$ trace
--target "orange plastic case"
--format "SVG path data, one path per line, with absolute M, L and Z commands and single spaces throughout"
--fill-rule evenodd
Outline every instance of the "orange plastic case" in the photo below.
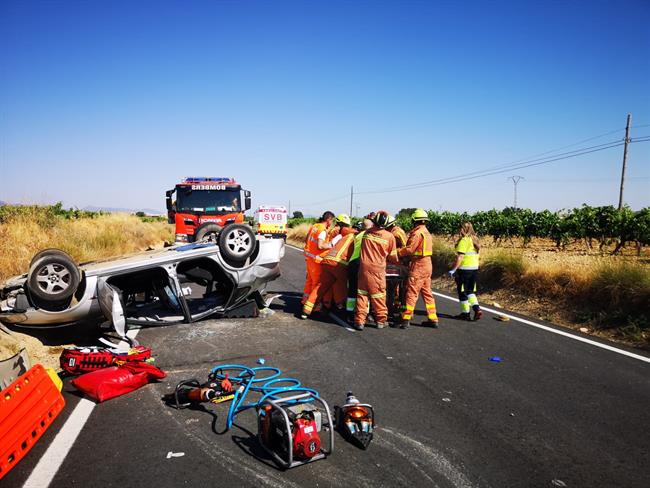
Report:
M 64 398 L 42 365 L 38 364 L 31 368 L 0 393 L 0 479 L 10 471 L 29 451 L 47 429 L 63 408 L 65 404 Z

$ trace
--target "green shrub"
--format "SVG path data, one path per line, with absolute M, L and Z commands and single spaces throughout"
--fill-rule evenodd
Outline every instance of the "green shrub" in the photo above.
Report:
M 650 329 L 650 269 L 630 263 L 604 264 L 597 269 L 591 282 L 586 296 L 584 306 L 600 316 L 599 324 L 603 327 L 617 326 L 618 327 L 631 326 L 630 329 Z
M 493 254 L 487 259 L 485 259 L 479 272 L 479 278 L 481 285 L 487 288 L 493 288 L 503 286 L 513 286 L 523 276 L 526 270 L 526 265 L 522 253 L 514 251 L 501 251 Z

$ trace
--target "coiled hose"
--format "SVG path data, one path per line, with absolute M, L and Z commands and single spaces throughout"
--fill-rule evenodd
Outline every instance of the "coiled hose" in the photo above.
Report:
M 316 390 L 302 386 L 298 379 L 287 377 L 283 379 L 281 369 L 268 366 L 255 367 L 251 368 L 243 365 L 234 364 L 218 365 L 212 369 L 208 377 L 210 381 L 223 380 L 227 379 L 240 385 L 235 391 L 229 410 L 226 425 L 226 431 L 231 428 L 236 415 L 246 410 L 260 406 L 269 399 L 279 399 L 283 394 L 310 393 L 319 399 L 319 394 Z M 245 402 L 250 391 L 260 395 L 259 400 Z M 310 403 L 312 398 L 305 398 L 288 402 L 291 404 Z

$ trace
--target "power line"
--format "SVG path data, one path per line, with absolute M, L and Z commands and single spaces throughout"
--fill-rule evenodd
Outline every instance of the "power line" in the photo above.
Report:
M 389 193 L 418 189 L 465 181 L 503 173 L 514 170 L 537 166 L 601 151 L 624 145 L 624 140 L 610 142 L 577 149 L 541 158 L 536 157 L 550 153 L 624 130 L 625 129 L 617 129 L 600 135 L 588 138 L 578 142 L 538 154 L 529 158 L 506 164 L 455 176 L 406 185 L 359 192 L 355 192 L 355 195 L 364 194 Z M 319 205 L 349 198 L 349 194 L 345 194 L 324 200 L 307 204 L 294 204 L 294 208 L 299 206 L 304 207 Z M 650 135 L 630 138 L 630 144 L 650 141 Z M 638 127 L 650 126 L 648 123 L 647 125 Z
M 515 166 L 521 163 L 531 162 L 540 156 L 555 152 L 593 140 L 625 130 L 623 127 L 594 136 L 563 146 L 539 153 L 508 163 L 495 166 L 481 170 L 464 174 L 460 176 L 467 176 L 484 172 Z M 442 181 L 448 178 L 444 178 L 437 180 L 433 180 L 426 182 L 408 185 L 403 185 L 376 190 L 363 192 L 357 192 L 357 194 L 364 193 L 378 193 L 386 191 L 390 191 L 403 188 L 412 187 L 416 188 L 421 185 Z M 554 156 L 562 155 L 561 153 Z M 591 146 L 595 148 L 599 146 Z
M 549 163 L 560 160 L 600 151 L 623 145 L 624 142 L 612 141 L 607 143 L 558 154 L 544 158 L 532 159 L 521 163 L 508 165 L 507 167 L 499 167 L 482 170 L 445 178 L 407 185 L 363 192 L 358 192 L 358 194 L 385 193 L 417 189 L 449 183 L 463 181 L 480 177 L 503 173 L 510 171 Z
M 577 179 L 567 178 L 533 179 L 527 179 L 526 181 L 530 183 L 589 183 L 608 182 L 617 181 L 619 177 L 609 177 L 605 178 L 595 178 Z M 650 176 L 639 176 L 635 177 L 626 177 L 626 181 L 631 181 L 650 180 Z

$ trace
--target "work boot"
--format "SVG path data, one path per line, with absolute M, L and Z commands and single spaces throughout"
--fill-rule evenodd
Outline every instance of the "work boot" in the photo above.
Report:
M 300 319 L 305 320 L 309 317 L 308 315 L 303 313 L 302 315 L 301 313 Z
M 364 324 L 361 324 L 355 323 L 351 326 L 356 330 L 359 331 L 363 331 L 364 327 Z
M 438 328 L 439 323 L 438 320 L 427 320 L 422 323 L 422 326 L 426 327 L 437 328 Z
M 366 323 L 370 325 L 372 325 L 376 323 L 374 317 L 370 314 L 369 314 L 366 319 Z
M 474 308 L 474 313 L 473 320 L 476 321 L 480 320 L 483 314 L 482 310 L 477 306 L 478 307 Z
M 378 329 L 382 329 L 387 327 L 387 323 L 383 322 L 377 322 L 376 324 L 376 328 Z
M 471 321 L 470 313 L 468 312 L 466 313 L 461 313 L 453 317 L 455 319 L 465 321 Z
M 402 322 L 399 327 L 401 328 L 399 329 L 408 329 L 410 326 L 410 321 L 402 321 Z

